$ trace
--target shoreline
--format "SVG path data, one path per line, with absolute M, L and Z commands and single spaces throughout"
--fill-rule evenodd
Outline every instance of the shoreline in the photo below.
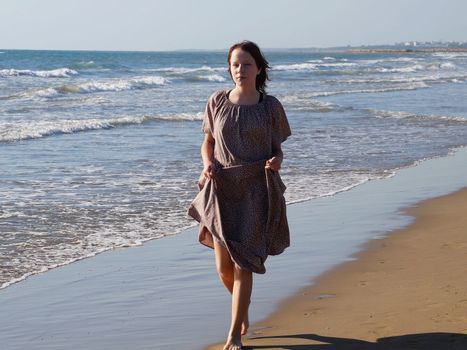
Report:
M 379 49 L 375 48 L 374 49 L 368 48 L 352 48 L 344 51 L 347 53 L 405 53 L 463 53 L 467 53 L 467 48 L 408 48 L 404 49 L 398 48 L 383 48 Z
M 196 226 L 179 234 L 148 242 L 141 246 L 128 249 L 117 249 L 36 275 L 0 291 L 0 305 L 4 316 L 0 320 L 0 340 L 9 350 L 83 348 L 90 350 L 163 349 L 169 348 L 183 350 L 203 349 L 208 344 L 223 340 L 229 323 L 230 300 L 215 271 L 213 252 L 198 243 Z M 400 211 L 423 200 L 454 192 L 466 186 L 467 170 L 467 147 L 447 156 L 428 160 L 411 167 L 399 170 L 394 177 L 368 182 L 349 191 L 288 206 L 288 216 L 294 243 L 285 253 L 267 260 L 268 274 L 256 277 L 251 312 L 251 325 L 258 324 L 291 297 L 325 273 L 349 261 L 367 244 L 411 223 L 412 219 Z M 204 337 L 199 337 L 200 327 Z
M 22 282 L 37 275 L 41 275 L 55 269 L 60 268 L 87 259 L 91 259 L 103 253 L 110 253 L 113 251 L 121 249 L 129 249 L 141 246 L 148 243 L 176 235 L 182 234 L 186 231 L 193 229 L 197 229 L 198 225 L 196 222 L 179 230 L 157 238 L 152 238 L 146 239 L 132 245 L 126 245 L 113 247 L 109 247 L 103 250 L 97 251 L 85 256 L 75 258 L 69 261 L 52 265 L 45 267 L 40 271 L 29 272 L 12 280 L 0 284 L 0 292 L 4 289 Z M 379 181 L 388 179 L 396 175 L 398 171 L 415 167 L 423 162 L 451 156 L 460 150 L 467 149 L 467 145 L 452 148 L 449 153 L 415 161 L 414 163 L 397 168 L 387 170 L 389 175 L 376 179 Z M 366 184 L 371 181 L 375 181 L 375 179 L 371 180 L 365 180 L 359 183 L 353 184 L 345 188 L 340 189 L 333 192 L 315 197 L 309 197 L 289 202 L 287 202 L 287 207 L 312 201 L 335 196 L 352 190 L 358 187 Z
M 338 349 L 464 349 L 467 345 L 467 281 L 464 277 L 467 258 L 467 218 L 464 213 L 467 200 L 467 186 L 457 192 L 423 201 L 403 211 L 415 219 L 404 228 L 393 231 L 383 238 L 368 242 L 355 256 L 356 260 L 343 263 L 319 276 L 313 283 L 281 303 L 280 307 L 265 319 L 252 325 L 250 335 L 244 339 L 245 349 L 311 349 L 326 345 Z M 222 343 L 207 347 L 208 350 L 222 349 Z

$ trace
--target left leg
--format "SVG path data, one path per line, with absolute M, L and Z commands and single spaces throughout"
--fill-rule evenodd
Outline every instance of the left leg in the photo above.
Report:
M 246 334 L 244 321 L 247 320 L 248 310 L 252 291 L 253 279 L 252 272 L 242 269 L 235 264 L 234 269 L 234 281 L 232 295 L 232 320 L 228 338 L 224 350 L 234 350 L 241 349 L 241 336 L 244 330 Z
M 221 280 L 226 288 L 233 297 L 233 293 L 235 277 L 235 273 L 236 265 L 232 260 L 229 253 L 226 248 L 216 241 L 214 241 L 214 246 L 216 261 L 216 265 L 217 271 Z M 245 317 L 242 323 L 241 331 L 241 335 L 246 335 L 249 327 L 248 312 L 248 307 L 246 312 Z M 248 298 L 248 304 L 250 302 Z

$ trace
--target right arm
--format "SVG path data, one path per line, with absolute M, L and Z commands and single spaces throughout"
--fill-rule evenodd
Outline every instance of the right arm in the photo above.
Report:
M 207 132 L 201 147 L 201 154 L 203 162 L 203 174 L 206 179 L 212 179 L 214 174 L 214 164 L 213 159 L 215 141 L 213 136 L 211 132 Z

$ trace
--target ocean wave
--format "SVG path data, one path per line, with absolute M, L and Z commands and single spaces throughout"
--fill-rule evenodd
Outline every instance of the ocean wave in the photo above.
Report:
M 415 65 L 410 66 L 395 68 L 387 68 L 383 67 L 377 68 L 374 69 L 375 72 L 386 73 L 410 73 L 426 69 L 423 65 L 417 64 Z
M 322 63 L 314 61 L 309 61 L 305 63 L 278 65 L 272 66 L 272 70 L 279 71 L 314 71 L 319 70 L 321 67 L 328 68 L 354 67 L 359 65 L 353 62 L 324 62 Z
M 338 73 L 347 74 L 353 74 L 361 72 L 368 73 L 402 73 L 404 74 L 422 71 L 447 70 L 455 70 L 458 68 L 453 62 L 433 62 L 427 63 L 420 59 L 416 58 L 397 58 L 393 59 L 359 60 L 349 62 L 346 60 L 329 59 L 325 60 L 312 60 L 302 63 L 273 65 L 271 70 L 278 71 L 311 71 L 326 74 L 326 73 L 333 74 L 341 68 L 348 71 L 341 71 Z M 411 64 L 402 65 L 399 63 L 409 63 Z M 388 63 L 394 63 L 392 66 Z
M 433 55 L 431 56 L 438 57 L 445 59 L 463 59 L 467 58 L 467 52 L 436 52 L 431 54 Z
M 37 98 L 41 99 L 48 98 L 52 98 L 64 94 L 78 94 L 100 92 L 116 92 L 128 90 L 149 88 L 151 87 L 165 85 L 170 82 L 168 79 L 158 76 L 149 76 L 147 77 L 139 77 L 128 79 L 116 79 L 104 81 L 92 81 L 80 84 L 74 85 L 71 84 L 62 86 L 24 92 L 14 96 L 16 97 L 27 98 Z
M 290 95 L 281 97 L 281 101 L 285 104 L 287 104 L 287 107 L 296 110 L 303 110 L 310 111 L 325 112 L 332 111 L 338 108 L 338 107 L 331 103 L 323 101 L 318 100 L 304 96 L 300 97 L 295 95 Z
M 203 66 L 194 68 L 182 67 L 170 67 L 150 69 L 145 69 L 144 72 L 155 72 L 162 73 L 171 78 L 176 79 L 181 79 L 191 82 L 198 81 L 221 82 L 225 82 L 227 79 L 219 73 L 228 71 L 224 68 L 216 68 L 208 66 Z
M 201 81 L 220 82 L 225 82 L 227 79 L 224 77 L 220 75 L 216 74 L 210 74 L 212 75 L 201 76 L 199 75 L 187 78 L 188 81 Z
M 68 68 L 58 68 L 60 69 L 48 70 L 26 70 L 8 69 L 4 69 L 0 70 L 0 77 L 26 76 L 38 77 L 47 78 L 53 78 L 70 77 L 74 75 L 78 75 L 78 72 L 72 69 Z
M 181 75 L 189 73 L 210 72 L 226 72 L 226 68 L 222 67 L 221 69 L 220 67 L 216 68 L 209 66 L 204 65 L 204 66 L 194 68 L 182 67 L 169 67 L 159 68 L 147 69 L 144 71 L 155 72 L 159 72 L 177 74 L 181 74 Z
M 446 69 L 450 70 L 453 69 L 457 69 L 457 67 L 454 63 L 450 62 L 445 62 L 447 63 L 441 63 L 439 66 L 440 69 Z
M 297 64 L 279 65 L 275 65 L 271 67 L 272 70 L 277 71 L 304 71 L 317 70 L 317 64 L 315 63 L 301 63 Z
M 88 61 L 83 61 L 79 62 L 76 64 L 79 68 L 83 69 L 87 69 L 96 67 L 96 63 L 92 60 Z
M 360 60 L 357 62 L 369 65 L 374 65 L 383 63 L 394 62 L 417 62 L 425 60 L 421 58 L 409 57 L 399 57 L 395 58 L 391 57 L 390 58 L 372 59 L 368 59 Z
M 373 93 L 390 92 L 395 91 L 414 90 L 422 88 L 427 88 L 430 86 L 422 82 L 419 83 L 409 84 L 377 89 L 363 89 L 349 90 L 327 91 L 316 92 L 308 94 L 312 97 L 323 97 L 337 95 L 342 94 L 365 93 Z
M 436 62 L 432 62 L 427 64 L 422 64 L 418 63 L 413 65 L 402 67 L 397 67 L 391 68 L 381 67 L 370 69 L 370 72 L 374 71 L 380 73 L 412 73 L 422 71 L 427 71 L 450 70 L 456 70 L 458 67 L 454 63 L 450 62 L 444 62 L 440 63 Z
M 150 116 L 127 116 L 103 119 L 88 119 L 66 120 L 50 120 L 10 123 L 0 123 L 0 142 L 13 142 L 32 139 L 37 139 L 55 135 L 66 134 L 72 134 L 81 132 L 115 128 L 121 126 L 134 125 L 157 121 L 175 121 L 173 122 L 202 120 L 203 113 L 189 113 L 165 114 Z
M 318 64 L 318 66 L 323 67 L 354 67 L 358 66 L 358 64 L 353 62 L 335 62 L 333 63 L 326 63 Z
M 387 118 L 402 119 L 418 121 L 435 121 L 455 123 L 467 124 L 467 119 L 459 116 L 453 116 L 433 115 L 414 113 L 407 112 L 401 111 L 389 111 L 373 109 L 364 109 L 372 115 L 378 118 Z
M 335 84 L 355 84 L 378 83 L 388 83 L 392 84 L 396 83 L 400 83 L 404 84 L 409 83 L 418 83 L 422 82 L 429 83 L 459 82 L 467 80 L 467 75 L 449 75 L 445 76 L 441 75 L 434 75 L 420 76 L 410 77 L 403 75 L 400 76 L 384 78 L 349 79 L 330 79 L 326 81 L 326 83 Z

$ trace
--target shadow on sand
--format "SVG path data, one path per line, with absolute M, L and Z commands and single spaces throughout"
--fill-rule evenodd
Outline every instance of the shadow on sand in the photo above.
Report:
M 267 342 L 267 339 L 283 339 L 283 342 L 278 345 L 272 345 L 244 346 L 243 349 L 248 350 L 278 348 L 286 350 L 467 350 L 467 334 L 445 333 L 422 333 L 420 334 L 412 334 L 380 338 L 375 342 L 371 342 L 355 339 L 322 336 L 314 334 L 299 334 L 269 337 L 258 337 L 250 338 L 251 340 L 260 339 Z M 288 345 L 287 338 L 301 339 L 317 341 L 324 344 L 302 345 Z M 277 340 L 273 343 L 277 344 Z

